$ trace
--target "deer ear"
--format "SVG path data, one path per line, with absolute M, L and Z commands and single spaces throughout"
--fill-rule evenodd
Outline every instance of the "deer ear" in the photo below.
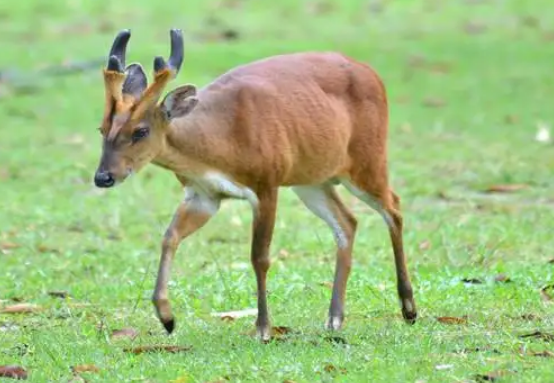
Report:
M 160 107 L 167 117 L 169 119 L 181 117 L 191 112 L 198 103 L 198 99 L 195 97 L 197 90 L 195 86 L 188 84 L 177 88 L 167 94 L 161 103 Z
M 125 68 L 125 73 L 126 77 L 122 88 L 122 93 L 127 94 L 133 96 L 135 100 L 139 100 L 142 94 L 147 86 L 147 78 L 145 72 L 140 64 L 131 64 Z

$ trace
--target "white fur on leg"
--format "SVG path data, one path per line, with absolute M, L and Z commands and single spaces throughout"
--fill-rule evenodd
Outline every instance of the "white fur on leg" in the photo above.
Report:
M 351 183 L 351 181 L 346 179 L 340 179 L 341 182 L 347 190 L 349 190 L 354 196 L 358 198 L 377 211 L 383 218 L 388 226 L 394 228 L 394 222 L 392 218 L 389 213 L 385 210 L 379 201 L 375 199 L 369 194 L 360 189 Z
M 350 245 L 349 240 L 334 211 L 330 208 L 327 195 L 322 187 L 314 186 L 294 186 L 293 190 L 308 208 L 311 211 L 325 222 L 332 229 L 337 246 L 341 249 L 347 248 Z

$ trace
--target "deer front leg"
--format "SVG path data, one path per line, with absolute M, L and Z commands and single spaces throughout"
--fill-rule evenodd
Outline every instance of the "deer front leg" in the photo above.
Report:
M 175 323 L 168 297 L 168 283 L 170 276 L 170 271 L 174 255 L 181 241 L 202 227 L 218 210 L 221 202 L 216 198 L 206 194 L 200 193 L 190 187 L 185 187 L 185 198 L 175 213 L 171 223 L 166 231 L 162 244 L 162 252 L 156 284 L 152 300 L 158 317 L 169 334 L 174 330 Z
M 257 334 L 262 341 L 266 341 L 270 339 L 270 324 L 267 304 L 266 291 L 266 276 L 270 265 L 269 250 L 274 227 L 278 193 L 276 189 L 268 189 L 258 194 L 258 207 L 254 211 L 253 234 L 251 252 L 251 260 L 255 272 L 257 283 L 257 296 L 258 314 L 256 322 Z

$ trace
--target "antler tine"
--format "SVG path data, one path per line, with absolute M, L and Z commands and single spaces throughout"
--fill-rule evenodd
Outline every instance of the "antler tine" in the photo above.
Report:
M 109 55 L 108 61 L 106 69 L 118 72 L 123 73 L 125 65 L 125 57 L 127 44 L 130 38 L 131 34 L 130 29 L 125 29 L 120 31 L 114 40 L 114 41 L 110 50 Z
M 182 64 L 184 57 L 184 45 L 182 33 L 181 29 L 170 29 L 170 35 L 171 47 L 170 56 L 167 64 L 163 58 L 164 57 L 159 56 L 155 57 L 154 62 L 154 71 L 157 73 L 164 69 L 169 69 L 174 72 L 174 76 L 178 73 Z

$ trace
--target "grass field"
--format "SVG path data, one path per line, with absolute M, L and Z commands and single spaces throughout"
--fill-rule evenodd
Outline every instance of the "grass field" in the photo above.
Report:
M 0 314 L 0 365 L 19 365 L 26 369 L 32 382 L 86 381 L 91 382 L 317 382 L 470 382 L 489 379 L 504 382 L 554 382 L 554 290 L 540 290 L 554 283 L 554 176 L 554 147 L 534 140 L 538 125 L 554 122 L 554 9 L 549 1 L 483 0 L 444 2 L 434 0 L 269 2 L 232 0 L 191 2 L 173 0 L 121 2 L 103 0 L 46 2 L 37 0 L 0 3 L 0 194 L 0 306 L 31 303 L 42 309 L 24 314 Z M 186 61 L 177 81 L 204 85 L 230 67 L 272 54 L 305 50 L 338 50 L 370 64 L 383 76 L 390 97 L 390 169 L 394 187 L 402 198 L 405 218 L 405 243 L 421 318 L 413 327 L 403 324 L 397 302 L 392 253 L 386 228 L 378 216 L 340 189 L 359 221 L 353 271 L 348 285 L 346 325 L 333 343 L 323 327 L 329 303 L 335 251 L 331 233 L 323 223 L 309 213 L 289 190 L 281 191 L 268 285 L 270 311 L 274 325 L 290 327 L 290 334 L 264 345 L 251 336 L 253 316 L 224 322 L 212 313 L 255 307 L 255 279 L 249 263 L 250 211 L 246 203 L 230 201 L 208 225 L 180 246 L 170 286 L 178 328 L 169 338 L 155 317 L 150 300 L 158 264 L 161 237 L 183 194 L 172 174 L 150 166 L 114 190 L 98 190 L 91 184 L 102 146 L 98 131 L 103 105 L 102 63 L 78 75 L 52 76 L 47 68 L 70 62 L 103 60 L 117 29 L 132 28 L 129 61 L 139 61 L 150 70 L 153 56 L 168 53 L 167 29 L 181 26 L 186 34 Z M 180 353 L 128 353 L 125 348 L 147 345 L 175 345 L 192 348 Z M 135 328 L 138 337 L 112 337 L 113 329 Z M 485 193 L 489 187 L 526 186 L 509 193 Z M 71 366 L 93 365 L 99 370 L 72 374 Z M 51 291 L 68 291 L 69 298 L 52 297 Z M 436 317 L 456 317 L 445 324 Z M 501 273 L 510 281 L 495 281 Z

